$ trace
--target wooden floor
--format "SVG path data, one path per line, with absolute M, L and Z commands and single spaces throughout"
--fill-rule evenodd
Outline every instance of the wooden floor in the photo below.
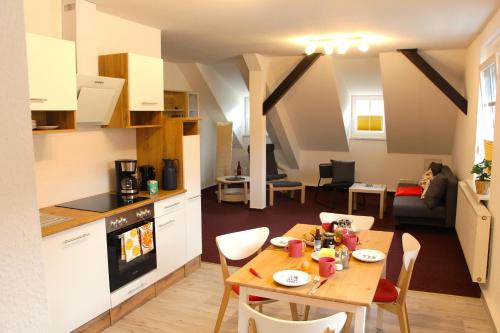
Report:
M 218 310 L 223 288 L 222 278 L 219 264 L 202 263 L 201 268 L 127 316 L 105 331 L 107 333 L 139 332 L 150 333 L 169 332 L 173 333 L 188 332 L 197 333 L 212 332 Z M 459 333 L 494 332 L 489 324 L 485 310 L 480 299 L 410 291 L 407 300 L 409 317 L 412 333 L 427 333 L 454 332 Z M 222 333 L 237 332 L 237 299 L 232 299 L 228 306 L 222 329 Z M 289 306 L 284 303 L 278 302 L 264 306 L 263 313 L 285 319 L 290 319 Z M 385 312 L 384 321 L 384 332 L 400 332 L 396 316 Z M 376 332 L 375 324 L 376 318 L 376 309 L 374 305 L 367 313 L 367 327 L 366 332 Z M 311 319 L 322 317 L 331 314 L 324 310 L 312 308 L 311 313 Z

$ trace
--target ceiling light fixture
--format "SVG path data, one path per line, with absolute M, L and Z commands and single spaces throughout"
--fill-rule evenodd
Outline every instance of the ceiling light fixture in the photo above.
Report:
M 323 49 L 324 49 L 324 53 L 325 55 L 329 55 L 333 54 L 334 48 L 332 44 L 326 44 Z
M 369 50 L 369 46 L 368 41 L 370 40 L 368 35 L 344 35 L 328 37 L 305 37 L 300 39 L 301 42 L 306 44 L 305 52 L 307 55 L 311 55 L 321 49 L 325 55 L 330 55 L 334 53 L 335 50 L 337 54 L 346 54 L 350 48 L 357 48 L 361 52 L 365 53 Z
M 305 52 L 307 55 L 311 55 L 311 54 L 315 53 L 316 49 L 316 45 L 312 44 L 311 44 L 306 47 Z

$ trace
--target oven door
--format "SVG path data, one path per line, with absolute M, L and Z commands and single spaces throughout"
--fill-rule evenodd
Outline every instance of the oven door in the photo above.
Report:
M 108 261 L 110 288 L 111 292 L 112 292 L 141 276 L 153 270 L 157 267 L 156 256 L 156 243 L 154 221 L 153 219 L 150 220 L 142 221 L 113 232 L 107 234 L 107 241 Z M 147 253 L 143 254 L 128 262 L 126 260 L 122 260 L 121 251 L 121 234 L 151 222 L 153 222 L 152 228 L 154 249 Z

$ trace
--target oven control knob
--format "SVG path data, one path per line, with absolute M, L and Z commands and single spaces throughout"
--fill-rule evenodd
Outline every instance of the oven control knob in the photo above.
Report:
M 116 228 L 117 224 L 117 221 L 116 220 L 112 220 L 111 223 L 110 222 L 112 228 Z
M 120 218 L 120 223 L 121 225 L 125 225 L 127 223 L 127 219 L 125 218 Z
M 151 211 L 148 209 L 146 209 L 146 213 L 147 215 L 151 215 Z
M 136 211 L 136 216 L 137 218 L 141 218 L 142 216 L 142 211 L 138 211 L 137 213 Z

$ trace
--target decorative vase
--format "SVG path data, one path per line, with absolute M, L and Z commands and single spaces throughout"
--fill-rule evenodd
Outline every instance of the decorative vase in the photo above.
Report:
M 475 180 L 475 185 L 477 194 L 484 195 L 488 194 L 489 193 L 490 185 L 490 181 L 488 180 Z

